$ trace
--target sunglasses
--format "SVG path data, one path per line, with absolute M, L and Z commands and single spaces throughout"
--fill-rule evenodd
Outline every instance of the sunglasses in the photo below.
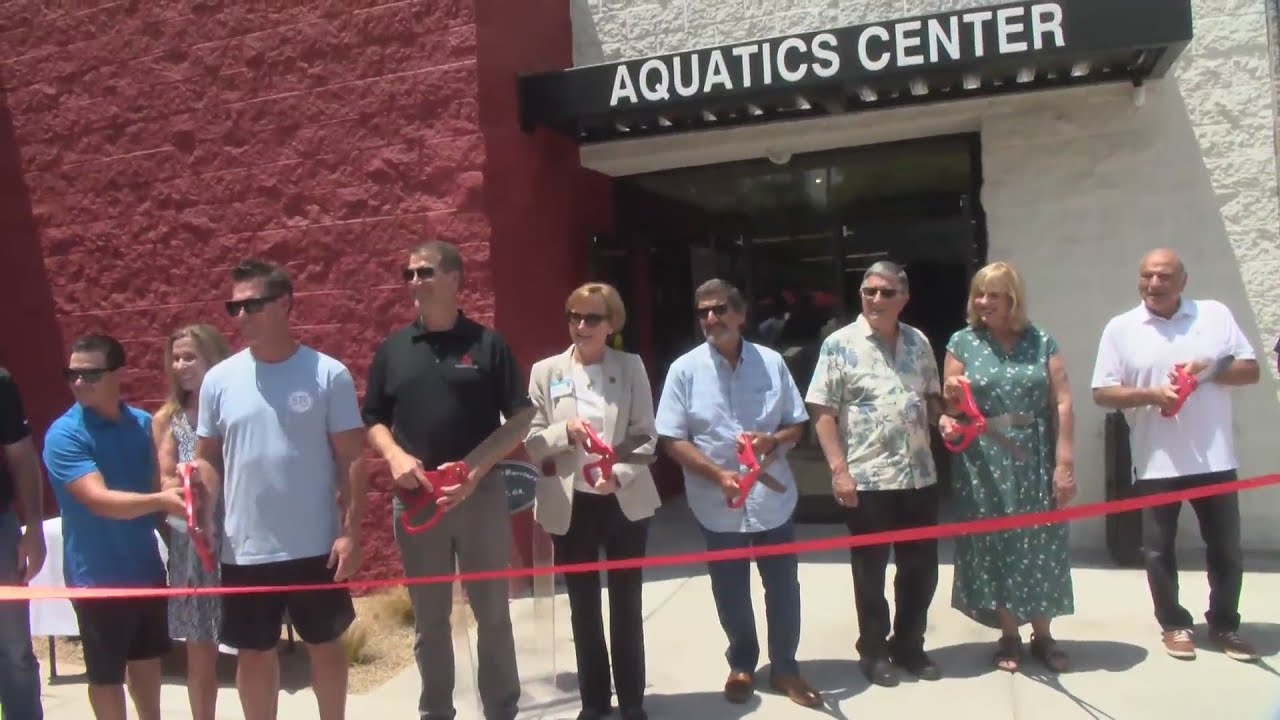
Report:
M 695 308 L 695 316 L 699 319 L 705 318 L 709 313 L 713 314 L 717 319 L 722 317 L 729 311 L 729 306 L 725 303 Z
M 423 281 L 433 278 L 436 272 L 435 268 L 428 266 L 423 266 L 414 268 L 405 268 L 401 271 L 404 282 L 410 282 L 415 279 Z
M 594 313 L 579 313 L 570 311 L 566 313 L 566 318 L 571 326 L 575 326 L 582 324 L 592 328 L 599 326 L 603 321 L 607 319 L 605 315 Z
M 233 318 L 239 316 L 242 311 L 250 315 L 256 314 L 260 312 L 270 303 L 278 299 L 283 296 L 278 294 L 235 301 L 226 301 L 225 306 L 227 314 Z
M 101 380 L 107 372 L 113 371 L 106 368 L 89 368 L 83 369 L 63 368 L 62 373 L 66 382 L 73 383 L 80 380 L 88 384 L 95 384 Z
M 899 290 L 888 288 L 872 288 L 864 287 L 859 290 L 863 297 L 869 299 L 873 299 L 878 295 L 886 299 L 894 299 L 897 295 Z

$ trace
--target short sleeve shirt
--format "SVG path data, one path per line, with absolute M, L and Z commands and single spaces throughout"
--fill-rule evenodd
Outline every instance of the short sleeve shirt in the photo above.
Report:
M 1176 313 L 1168 319 L 1153 315 L 1143 304 L 1110 320 L 1101 335 L 1092 383 L 1092 388 L 1121 387 L 1146 388 L 1165 385 L 1175 364 L 1199 360 L 1210 361 L 1230 354 L 1241 360 L 1256 360 L 1256 353 L 1226 305 L 1216 301 L 1183 299 Z M 1207 381 L 1190 395 L 1175 418 L 1164 418 L 1157 407 L 1130 408 L 1123 411 L 1130 428 L 1134 479 L 1160 479 L 1233 470 L 1238 467 L 1233 444 L 1231 388 Z
M 924 488 L 938 482 L 931 449 L 926 397 L 941 394 L 936 357 L 926 336 L 914 327 L 900 323 L 896 349 L 891 353 L 862 316 L 824 339 L 805 402 L 835 411 L 849 471 L 859 490 L 892 490 Z
M 796 385 L 780 354 L 773 350 L 744 340 L 738 365 L 732 366 L 707 342 L 678 358 L 669 369 L 656 413 L 656 429 L 660 436 L 691 441 L 712 463 L 728 471 L 743 471 L 737 456 L 737 439 L 742 432 L 776 432 L 779 428 L 805 422 L 808 416 Z M 685 493 L 695 517 L 705 529 L 715 532 L 756 532 L 774 529 L 789 521 L 798 501 L 793 475 L 785 456 L 770 464 L 767 473 L 787 489 L 781 494 L 757 482 L 741 509 L 728 508 L 722 489 L 709 479 L 685 469 Z
M 503 424 L 501 419 L 531 405 L 527 387 L 511 349 L 497 332 L 460 315 L 448 331 L 427 331 L 419 320 L 388 337 L 376 351 L 369 371 L 363 413 L 365 425 L 382 424 L 391 429 L 396 444 L 431 468 L 462 459 Z
M 258 362 L 247 348 L 210 369 L 201 385 L 197 436 L 204 438 L 221 438 L 224 469 L 225 530 L 221 553 L 224 563 L 250 565 L 328 555 L 341 527 L 336 495 L 343 469 L 336 466 L 329 435 L 363 427 L 352 376 L 342 362 L 303 345 L 289 359 L 278 363 Z
M 5 368 L 0 368 L 0 446 L 10 446 L 30 437 L 29 427 L 17 386 L 9 372 Z M 14 476 L 3 456 L 0 456 L 0 512 L 6 510 L 11 504 L 14 497 Z
M 146 412 L 122 404 L 120 418 L 109 420 L 77 404 L 53 422 L 44 439 L 43 460 L 62 518 L 64 576 L 68 587 L 147 587 L 163 585 L 167 576 L 159 552 L 155 516 L 145 516 L 129 520 L 114 519 L 96 515 L 71 494 L 70 486 L 92 473 L 99 473 L 108 489 L 136 493 L 150 493 L 156 490 L 156 464 L 151 435 L 151 417 Z

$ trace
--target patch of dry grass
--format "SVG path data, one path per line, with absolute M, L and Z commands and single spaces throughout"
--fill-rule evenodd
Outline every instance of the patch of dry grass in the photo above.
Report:
M 413 646 L 415 638 L 413 609 L 406 588 L 401 588 L 354 599 L 357 619 L 343 636 L 341 642 L 349 664 L 349 693 L 362 694 L 375 689 L 414 663 Z M 309 673 L 306 668 L 306 652 L 300 640 L 295 653 L 284 652 L 285 642 L 281 641 L 281 677 L 290 676 L 289 686 L 305 687 L 309 682 Z M 55 642 L 60 675 L 76 675 L 84 672 L 83 652 L 78 638 L 59 638 Z M 477 627 L 460 585 L 454 584 L 451 623 L 456 636 Z M 219 664 L 219 681 L 225 687 L 234 687 L 234 657 L 225 656 Z M 33 644 L 42 666 L 42 676 L 48 673 L 48 638 L 35 636 Z M 184 677 L 183 662 L 176 662 L 186 655 L 182 643 L 175 643 L 171 676 L 177 678 Z

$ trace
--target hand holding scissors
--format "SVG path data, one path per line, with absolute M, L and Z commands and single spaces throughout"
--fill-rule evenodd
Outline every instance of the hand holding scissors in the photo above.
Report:
M 1169 418 L 1176 416 L 1192 393 L 1203 383 L 1214 379 L 1234 362 L 1234 356 L 1229 354 L 1199 369 L 1195 369 L 1193 364 L 1179 363 L 1174 366 L 1174 370 L 1170 374 L 1170 386 L 1176 394 L 1176 399 L 1170 406 L 1162 408 L 1162 416 Z
M 464 462 L 446 463 L 439 470 L 422 472 L 426 483 L 415 489 L 398 488 L 397 492 L 404 507 L 400 516 L 400 524 L 407 534 L 420 534 L 435 526 L 442 518 L 449 506 L 441 504 L 445 498 L 440 492 L 440 488 L 458 486 L 468 481 L 469 470 Z M 411 519 L 429 509 L 434 511 L 429 517 L 420 523 L 414 524 Z
M 956 453 L 964 451 L 980 436 L 984 434 L 1000 443 L 1004 447 L 1017 459 L 1024 460 L 1028 458 L 1027 451 L 1007 437 L 1003 431 L 1013 426 L 1028 425 L 1033 419 L 1025 413 L 1010 413 L 989 419 L 978 409 L 969 380 L 963 377 L 952 379 L 956 382 L 958 396 L 955 401 L 964 417 L 970 418 L 967 423 L 958 418 L 947 422 L 951 427 L 951 432 L 939 425 L 944 434 L 943 441 L 948 450 Z

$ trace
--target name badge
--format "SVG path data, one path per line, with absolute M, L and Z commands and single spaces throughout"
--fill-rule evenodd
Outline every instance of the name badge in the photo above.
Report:
M 567 378 L 557 378 L 552 381 L 550 387 L 550 395 L 553 400 L 568 396 L 572 393 L 573 387 L 572 381 Z

